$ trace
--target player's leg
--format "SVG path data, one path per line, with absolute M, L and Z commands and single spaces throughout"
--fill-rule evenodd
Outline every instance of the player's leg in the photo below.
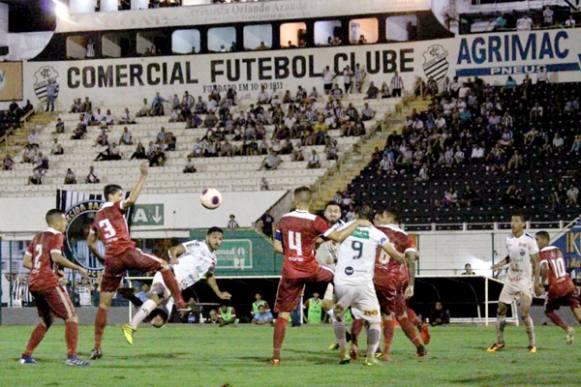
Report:
M 294 310 L 300 298 L 301 293 L 304 287 L 304 282 L 299 279 L 288 279 L 283 275 L 280 279 L 275 302 L 275 311 L 278 315 L 275 321 L 275 327 L 273 335 L 273 353 L 272 364 L 276 366 L 280 364 L 281 349 L 291 312 Z
M 581 298 L 576 288 L 573 293 L 569 298 L 569 303 L 572 313 L 580 325 L 581 323 Z M 575 331 L 571 326 L 567 332 L 566 341 L 568 344 L 572 344 L 574 340 Z
M 43 339 L 46 333 L 52 324 L 53 320 L 50 310 L 42 294 L 34 292 L 32 294 L 36 304 L 40 321 L 33 331 L 28 341 L 25 351 L 23 352 L 20 360 L 21 364 L 36 364 L 36 360 L 32 356 L 33 351 L 40 343 Z
M 363 328 L 365 322 L 361 319 L 358 319 L 354 317 L 352 322 L 351 329 L 351 346 L 350 353 L 352 360 L 356 360 L 358 356 L 358 336 Z
M 395 319 L 393 313 L 383 313 L 383 322 L 382 320 L 383 328 L 384 345 L 381 357 L 382 355 L 382 360 L 387 361 L 391 361 L 391 347 L 393 342 L 395 327 Z
M 381 335 L 381 314 L 379 302 L 377 298 L 375 288 L 371 282 L 367 286 L 363 285 L 357 286 L 352 303 L 352 310 L 354 315 L 367 321 L 368 325 L 367 334 L 367 346 L 365 364 L 371 366 L 377 363 L 375 356 L 379 343 Z
M 395 313 L 397 320 L 408 339 L 412 342 L 416 349 L 416 356 L 421 357 L 428 355 L 424 345 L 422 339 L 418 336 L 418 332 L 415 325 L 411 322 L 407 314 L 407 307 L 405 299 L 403 294 L 399 294 L 397 298 L 394 303 Z
M 496 331 L 496 339 L 495 343 L 490 346 L 487 350 L 489 352 L 495 352 L 504 349 L 505 345 L 504 336 L 504 331 L 506 324 L 506 315 L 508 310 L 508 306 L 513 302 L 516 295 L 515 291 L 509 284 L 505 284 L 503 287 L 499 298 L 497 310 Z
M 340 355 L 340 359 L 339 364 L 348 364 L 350 361 L 350 357 L 347 350 L 346 331 L 346 327 L 344 321 L 344 315 L 346 308 L 349 305 L 344 306 L 341 302 L 346 302 L 346 297 L 341 297 L 334 306 L 333 313 L 333 318 L 332 322 L 335 335 L 337 342 L 339 346 Z
M 416 328 L 419 332 L 423 341 L 424 345 L 428 345 L 431 339 L 428 324 L 422 322 L 413 309 L 407 305 L 406 312 L 407 316 L 410 321 Z
M 549 295 L 546 301 L 545 308 L 544 312 L 547 317 L 557 326 L 561 328 L 566 331 L 570 328 L 560 317 L 557 312 L 560 306 L 559 300 L 552 299 Z
M 113 289 L 113 291 L 103 290 L 103 286 L 105 281 L 105 274 L 102 281 L 101 288 L 99 306 L 96 315 L 94 326 L 94 346 L 89 359 L 94 360 L 98 359 L 102 357 L 102 339 L 107 322 L 107 316 L 108 310 L 111 305 L 115 293 Z
M 124 324 L 122 327 L 123 334 L 128 344 L 133 344 L 134 338 L 134 334 L 137 330 L 140 324 L 166 299 L 165 294 L 165 289 L 161 284 L 157 283 L 158 284 L 153 284 L 147 300 L 142 305 L 132 318 L 129 324 Z
M 170 267 L 169 263 L 153 255 L 144 253 L 141 250 L 136 249 L 127 251 L 127 253 L 130 263 L 127 268 L 132 268 L 146 272 L 155 271 L 160 272 L 164 282 L 175 301 L 178 311 L 185 311 L 189 310 L 182 297 L 180 288 Z
M 530 308 L 532 304 L 532 296 L 527 293 L 522 293 L 520 299 L 520 304 L 521 313 L 524 325 L 529 341 L 529 345 L 528 347 L 530 352 L 535 353 L 537 349 L 536 348 L 536 340 L 533 320 L 530 314 Z

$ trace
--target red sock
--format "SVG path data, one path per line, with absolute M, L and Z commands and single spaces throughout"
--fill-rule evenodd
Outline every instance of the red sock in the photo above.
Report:
M 394 334 L 395 324 L 394 320 L 390 319 L 391 320 L 383 320 L 383 324 L 384 344 L 384 348 L 383 353 L 389 354 L 391 350 L 391 346 L 393 341 Z
M 364 325 L 364 321 L 360 319 L 355 319 L 352 321 L 351 332 L 351 340 L 352 344 L 357 345 L 358 345 L 358 336 L 360 333 Z
M 410 321 L 409 317 L 405 316 L 406 317 L 398 317 L 398 321 L 402 329 L 408 338 L 416 347 L 416 348 L 422 345 L 424 345 L 423 344 L 417 334 L 416 328 L 412 322 Z
M 414 326 L 418 328 L 422 325 L 422 321 L 421 321 L 413 310 L 409 307 L 407 307 L 407 316 L 409 320 Z
M 181 292 L 178 285 L 174 275 L 170 269 L 161 271 L 164 282 L 169 289 L 175 302 L 178 307 L 184 304 L 184 301 L 182 297 Z
M 273 340 L 273 359 L 280 359 L 281 346 L 284 340 L 285 333 L 286 327 L 289 321 L 283 318 L 279 317 L 276 319 Z
M 560 318 L 556 312 L 557 311 L 550 311 L 552 312 L 547 312 L 546 314 L 551 320 L 554 324 L 560 327 L 565 330 L 569 329 L 568 328 L 567 324 Z
M 76 355 L 76 351 L 78 339 L 78 322 L 68 321 L 65 324 L 65 338 L 67 345 L 67 353 L 69 357 Z
M 107 309 L 105 308 L 99 307 L 96 315 L 95 324 L 95 349 L 101 349 L 101 344 L 102 338 L 107 322 Z
M 31 356 L 34 350 L 39 344 L 42 340 L 45 334 L 48 329 L 44 324 L 40 323 L 36 326 L 30 337 L 25 351 L 23 354 L 25 356 Z

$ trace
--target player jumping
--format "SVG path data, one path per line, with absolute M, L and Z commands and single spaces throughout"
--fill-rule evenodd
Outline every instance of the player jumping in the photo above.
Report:
M 217 262 L 216 250 L 218 250 L 223 240 L 223 231 L 218 227 L 213 227 L 208 230 L 205 241 L 194 240 L 170 248 L 169 253 L 173 271 L 181 289 L 185 290 L 204 278 L 217 296 L 223 300 L 229 300 L 232 296 L 227 292 L 222 292 L 219 288 L 213 273 Z M 173 298 L 159 271 L 154 277 L 147 301 L 144 302 L 129 324 L 123 326 L 122 331 L 128 343 L 133 345 L 133 335 L 143 320 L 162 304 L 168 315 L 170 314 L 173 306 Z
M 512 235 L 506 238 L 507 256 L 492 268 L 495 272 L 508 265 L 507 279 L 500 294 L 497 312 L 496 330 L 497 334 L 496 342 L 487 349 L 488 352 L 496 352 L 505 348 L 504 335 L 508 307 L 514 300 L 520 300 L 520 307 L 523 321 L 529 340 L 528 350 L 532 353 L 537 352 L 533 320 L 529 313 L 533 296 L 532 291 L 534 283 L 534 292 L 538 297 L 542 291 L 539 273 L 539 249 L 537 243 L 533 237 L 525 232 L 526 220 L 522 213 L 512 214 L 511 223 Z
M 365 320 L 369 323 L 367 334 L 367 351 L 365 364 L 370 366 L 376 364 L 375 353 L 378 347 L 380 338 L 381 315 L 379 303 L 374 286 L 374 267 L 378 248 L 382 249 L 395 259 L 402 262 L 405 258 L 403 254 L 399 253 L 391 243 L 386 235 L 372 225 L 359 227 L 341 243 L 338 252 L 338 258 L 334 282 L 337 301 L 334 308 L 333 324 L 340 349 L 340 364 L 348 364 L 351 358 L 346 345 L 346 329 L 343 320 L 343 315 L 346 309 L 350 307 L 353 315 L 356 319 Z M 358 220 L 366 220 L 370 218 L 372 210 L 369 206 L 365 205 L 358 210 L 357 216 Z
M 309 187 L 300 187 L 294 190 L 294 204 L 297 209 L 282 216 L 275 233 L 274 250 L 284 255 L 282 274 L 278 287 L 275 305 L 275 310 L 278 314 L 275 324 L 273 339 L 273 353 L 272 364 L 276 366 L 280 364 L 281 348 L 290 314 L 298 304 L 303 288 L 307 283 L 330 282 L 333 278 L 333 272 L 319 265 L 315 257 L 316 240 L 322 234 L 328 239 L 340 242 L 344 239 L 360 225 L 370 225 L 369 221 L 358 221 L 341 231 L 333 231 L 325 234 L 328 230 L 328 225 L 322 218 L 308 212 L 312 199 L 312 193 Z
M 561 250 L 554 246 L 549 246 L 550 236 L 546 231 L 540 231 L 536 233 L 536 238 L 540 251 L 540 266 L 543 283 L 548 280 L 548 292 L 545 307 L 545 313 L 555 324 L 563 329 L 566 333 L 566 340 L 567 344 L 573 344 L 575 331 L 562 320 L 556 312 L 562 305 L 568 305 L 576 319 L 581 325 L 581 298 L 577 289 L 570 276 L 566 271 L 565 262 Z
M 59 284 L 59 280 L 53 269 L 53 264 L 78 271 L 84 276 L 88 275 L 85 269 L 71 262 L 63 256 L 63 234 L 67 226 L 67 221 L 62 211 L 53 209 L 47 212 L 45 218 L 49 227 L 46 231 L 36 234 L 23 257 L 23 266 L 31 270 L 29 278 L 29 290 L 34 298 L 41 322 L 36 326 L 29 340 L 26 349 L 20 359 L 21 364 L 36 364 L 37 362 L 32 356 L 33 351 L 40 343 L 53 322 L 53 315 L 63 319 L 65 323 L 65 338 L 67 346 L 67 357 L 66 364 L 72 366 L 88 366 L 89 363 L 78 358 L 76 351 L 78 339 L 78 319 L 75 309 L 65 288 Z
M 374 285 L 381 308 L 383 319 L 384 346 L 381 358 L 386 361 L 391 360 L 391 346 L 393 341 L 396 319 L 408 338 L 416 348 L 416 355 L 421 358 L 427 354 L 425 346 L 429 343 L 430 337 L 427 325 L 422 323 L 413 310 L 407 306 L 407 300 L 413 296 L 415 275 L 415 265 L 418 255 L 413 241 L 406 232 L 398 226 L 398 216 L 395 210 L 389 209 L 383 209 L 376 214 L 374 220 L 375 226 L 386 235 L 401 255 L 405 257 L 405 262 L 392 259 L 382 250 L 378 250 L 375 268 Z M 355 320 L 352 329 L 353 342 L 351 352 L 352 359 L 358 356 L 357 337 L 363 325 L 363 321 Z M 421 339 L 416 332 L 416 328 L 421 332 Z
M 97 359 L 102 357 L 101 343 L 107 320 L 107 311 L 111 304 L 114 295 L 126 270 L 138 270 L 144 272 L 159 271 L 176 302 L 176 307 L 181 311 L 189 310 L 183 299 L 177 282 L 167 262 L 153 255 L 147 254 L 136 248 L 135 242 L 131 240 L 126 220 L 123 211 L 134 205 L 145 184 L 149 169 L 148 162 L 143 162 L 140 167 L 140 178 L 132 190 L 128 199 L 123 201 L 124 194 L 122 188 L 117 185 L 107 185 L 104 189 L 104 196 L 107 202 L 103 204 L 96 216 L 88 237 L 88 246 L 98 259 L 103 261 L 97 250 L 97 238 L 101 239 L 106 246 L 106 255 L 104 259 L 104 271 L 100 288 L 100 300 L 95 322 L 95 343 L 90 358 Z

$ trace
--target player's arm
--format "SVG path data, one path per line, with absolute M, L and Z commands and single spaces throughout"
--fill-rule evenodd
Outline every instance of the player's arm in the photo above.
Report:
M 52 261 L 57 264 L 63 266 L 61 267 L 69 268 L 78 272 L 85 277 L 88 277 L 88 271 L 82 267 L 70 261 L 62 255 L 62 252 L 57 250 L 53 250 L 50 252 Z
M 381 245 L 381 248 L 393 259 L 401 263 L 404 263 L 406 259 L 404 255 L 399 252 L 391 242 L 387 241 Z
M 133 206 L 137 200 L 145 184 L 149 169 L 149 163 L 146 161 L 140 165 L 140 176 L 138 182 L 134 186 L 131 191 L 129 198 L 123 203 L 123 207 L 125 208 Z
M 359 227 L 371 226 L 371 222 L 363 219 L 359 219 L 344 228 L 331 232 L 330 234 L 324 235 L 326 238 L 338 243 L 341 243 L 347 238 Z
M 508 255 L 500 261 L 493 265 L 492 268 L 493 271 L 498 271 L 502 269 L 502 268 L 510 263 L 510 259 Z
M 24 255 L 22 264 L 23 266 L 24 267 L 30 270 L 33 268 L 32 261 L 32 255 L 28 252 Z
M 95 230 L 91 229 L 88 236 L 87 241 L 88 247 L 89 249 L 98 260 L 103 264 L 105 260 L 100 254 L 98 251 L 97 246 L 97 239 L 98 241 L 97 234 L 93 231 Z
M 408 286 L 405 291 L 406 298 L 410 298 L 414 295 L 414 290 L 416 270 L 416 262 L 418 259 L 418 253 L 414 250 L 410 250 L 405 253 L 405 258 L 408 266 L 409 278 L 409 282 Z
M 280 229 L 277 228 L 275 232 L 273 244 L 274 251 L 279 253 L 282 254 L 284 253 L 283 249 L 282 240 L 282 234 L 280 230 Z
M 230 293 L 226 292 L 222 292 L 219 287 L 213 273 L 208 273 L 206 276 L 206 282 L 218 297 L 223 300 L 230 300 L 232 296 L 231 295 Z
M 535 254 L 531 254 L 531 261 L 533 269 L 534 289 L 537 296 L 541 295 L 543 290 L 541 280 L 540 272 L 539 255 L 538 253 L 533 253 Z
M 174 246 L 169 248 L 168 252 L 168 256 L 170 260 L 169 264 L 176 264 L 179 256 L 183 255 L 184 254 L 186 250 L 183 244 L 178 244 L 180 245 Z
M 539 265 L 540 268 L 541 284 L 545 284 L 547 282 L 548 276 L 548 263 L 547 261 L 543 259 L 544 260 L 540 260 Z

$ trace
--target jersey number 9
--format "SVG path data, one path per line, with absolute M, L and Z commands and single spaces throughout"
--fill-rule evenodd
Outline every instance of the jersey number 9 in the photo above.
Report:
M 363 243 L 359 241 L 352 241 L 352 248 L 356 254 L 356 255 L 353 256 L 353 259 L 356 260 L 361 258 L 363 253 Z

